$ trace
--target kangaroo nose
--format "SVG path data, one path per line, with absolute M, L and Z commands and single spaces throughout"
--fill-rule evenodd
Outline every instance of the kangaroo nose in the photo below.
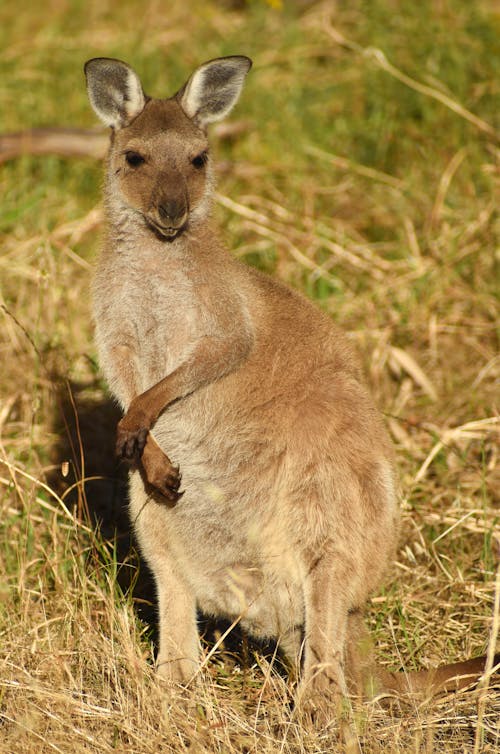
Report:
M 185 207 L 181 206 L 179 202 L 172 200 L 167 200 L 158 205 L 158 212 L 163 222 L 173 224 L 177 220 L 185 215 Z

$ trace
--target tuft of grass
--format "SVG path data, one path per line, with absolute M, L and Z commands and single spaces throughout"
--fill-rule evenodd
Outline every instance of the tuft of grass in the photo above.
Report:
M 399 5 L 389 0 L 358 0 L 333 6 L 326 2 L 190 2 L 54 0 L 19 12 L 11 3 L 0 6 L 1 131 L 46 125 L 94 126 L 83 83 L 82 62 L 98 54 L 126 59 L 138 70 L 149 93 L 159 96 L 175 92 L 196 65 L 212 56 L 247 53 L 255 63 L 234 118 L 248 122 L 239 136 L 216 141 L 220 190 L 216 212 L 233 253 L 307 293 L 348 331 L 363 356 L 368 377 L 395 441 L 403 495 L 401 544 L 384 592 L 374 596 L 368 615 L 381 661 L 395 668 L 423 667 L 485 652 L 498 630 L 498 569 L 495 550 L 499 529 L 498 470 L 498 325 L 495 206 L 498 111 L 498 19 L 488 3 L 453 0 Z M 338 749 L 335 730 L 303 730 L 289 711 L 290 689 L 272 651 L 246 647 L 232 637 L 212 655 L 196 689 L 196 705 L 179 690 L 166 689 L 153 673 L 155 592 L 129 538 L 124 475 L 111 454 L 117 414 L 97 373 L 90 318 L 89 279 L 99 239 L 101 166 L 91 161 L 24 157 L 1 166 L 0 249 L 0 352 L 3 364 L 0 400 L 0 753 L 111 752 L 142 754 L 165 752 L 327 752 Z M 500 698 L 494 686 L 401 708 L 367 704 L 355 722 L 364 752 L 498 751 Z M 220 633 L 206 643 L 207 657 Z

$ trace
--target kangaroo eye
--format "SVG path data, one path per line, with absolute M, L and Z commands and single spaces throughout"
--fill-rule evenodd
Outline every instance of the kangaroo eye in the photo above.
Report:
M 137 167 L 145 162 L 145 158 L 137 152 L 129 151 L 125 153 L 125 158 L 128 165 L 132 167 Z
M 197 169 L 201 169 L 207 163 L 208 159 L 208 150 L 207 152 L 206 150 L 201 153 L 192 159 L 192 165 Z

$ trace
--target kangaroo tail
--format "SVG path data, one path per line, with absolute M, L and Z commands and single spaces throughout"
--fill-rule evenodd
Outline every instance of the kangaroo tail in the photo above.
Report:
M 377 688 L 383 692 L 402 694 L 424 693 L 431 696 L 440 693 L 457 691 L 478 682 L 485 670 L 487 660 L 486 655 L 468 660 L 439 666 L 433 669 L 409 672 L 390 672 L 377 666 L 376 674 Z M 500 665 L 500 652 L 494 656 L 494 667 Z M 493 675 L 500 678 L 500 670 L 497 668 Z

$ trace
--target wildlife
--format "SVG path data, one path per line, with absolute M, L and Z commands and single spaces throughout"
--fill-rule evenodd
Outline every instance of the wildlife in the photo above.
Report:
M 122 60 L 95 58 L 85 64 L 88 94 L 95 113 L 111 130 L 105 182 L 105 233 L 93 289 L 96 342 L 101 368 L 124 413 L 117 430 L 117 455 L 130 461 L 130 515 L 142 552 L 154 575 L 158 601 L 159 632 L 158 673 L 171 683 L 190 684 L 201 664 L 196 611 L 235 621 L 257 639 L 275 639 L 292 665 L 300 666 L 297 705 L 330 719 L 345 697 L 361 698 L 368 693 L 459 687 L 482 673 L 484 658 L 404 676 L 378 669 L 367 650 L 363 614 L 367 600 L 380 585 L 395 550 L 398 534 L 398 493 L 391 443 L 364 381 L 358 359 L 346 335 L 304 296 L 230 256 L 210 219 L 215 177 L 206 133 L 210 124 L 225 117 L 236 104 L 252 62 L 245 56 L 232 56 L 204 62 L 170 99 L 147 97 L 135 71 Z

